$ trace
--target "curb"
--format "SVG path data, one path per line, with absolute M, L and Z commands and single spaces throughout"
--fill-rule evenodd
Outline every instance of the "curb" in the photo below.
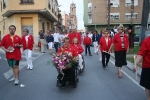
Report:
M 125 67 L 129 69 L 129 70 L 133 72 L 133 68 L 134 64 L 128 61 L 127 60 L 127 65 Z M 138 73 L 137 71 L 138 76 L 142 76 L 141 75 L 142 68 L 139 67 L 138 69 Z M 114 53 L 111 53 L 110 56 L 115 59 Z

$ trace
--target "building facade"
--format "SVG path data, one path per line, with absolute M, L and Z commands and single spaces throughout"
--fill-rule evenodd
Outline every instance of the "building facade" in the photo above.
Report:
M 77 22 L 76 9 L 76 4 L 74 3 L 73 2 L 70 6 L 70 10 L 69 19 L 69 29 L 75 28 L 78 29 L 78 24 L 77 26 L 78 23 Z
M 35 39 L 36 44 L 38 40 L 38 34 L 41 29 L 46 33 L 47 30 L 54 30 L 54 26 L 53 24 L 58 21 L 58 12 L 59 14 L 58 8 L 58 4 L 57 0 L 42 0 L 42 2 L 39 2 L 39 0 L 15 0 L 15 3 L 14 0 L 0 0 L 1 4 L 0 19 L 0 28 L 1 36 L 2 38 L 5 34 L 9 33 L 8 27 L 11 25 L 15 25 L 17 29 L 16 32 L 17 35 L 22 36 L 23 34 L 23 29 L 29 29 L 29 33 L 33 35 Z
M 62 19 L 62 25 L 66 28 L 64 28 L 63 32 L 68 32 L 69 30 L 69 26 L 68 19 L 69 21 L 68 17 L 69 19 L 68 13 L 67 15 L 65 11 L 63 11 L 62 13 L 61 11 Z
M 108 0 L 84 0 L 84 26 L 85 26 L 87 30 L 93 30 L 97 29 L 100 33 L 100 31 L 102 28 L 107 28 L 108 22 L 108 13 L 109 15 L 108 8 Z M 131 0 L 110 0 L 110 25 L 111 29 L 116 25 L 118 25 L 123 24 L 126 28 L 131 22 L 131 7 L 132 3 Z M 134 0 L 134 10 L 132 20 L 134 26 L 137 26 L 141 24 L 142 12 L 143 4 L 143 0 Z

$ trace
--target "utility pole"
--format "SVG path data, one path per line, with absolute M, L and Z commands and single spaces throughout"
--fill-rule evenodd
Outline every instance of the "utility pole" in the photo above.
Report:
M 110 30 L 110 0 L 108 0 L 108 30 Z
M 150 6 L 149 2 L 150 4 L 150 0 L 143 0 L 143 8 L 142 15 L 141 26 L 140 33 L 140 37 L 139 41 L 140 39 L 139 43 L 141 43 L 145 38 L 145 32 L 147 29 L 147 25 L 149 13 Z
M 134 8 L 134 0 L 131 0 L 131 25 L 133 25 L 133 20 Z

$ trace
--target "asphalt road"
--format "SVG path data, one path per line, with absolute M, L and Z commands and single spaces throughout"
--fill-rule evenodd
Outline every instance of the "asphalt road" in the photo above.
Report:
M 92 57 L 88 56 L 84 56 L 85 60 L 86 67 L 84 72 L 81 76 L 80 74 L 80 79 L 77 88 L 72 88 L 68 87 L 64 89 L 60 89 L 56 87 L 56 79 L 57 73 L 56 69 L 52 66 L 51 59 L 51 55 L 50 57 L 49 53 L 45 53 L 33 61 L 34 66 L 34 70 L 26 70 L 26 66 L 21 70 L 20 77 L 20 84 L 26 85 L 24 86 L 26 87 L 14 86 L 12 82 L 8 82 L 3 75 L 5 71 L 9 70 L 9 67 L 4 70 L 3 69 L 3 68 L 6 63 L 6 61 L 1 59 L 0 62 L 0 74 L 0 100 L 146 100 L 146 96 L 143 88 L 142 88 L 137 84 L 138 82 L 134 80 L 136 78 L 135 77 L 134 73 L 129 70 L 125 67 L 123 67 L 123 72 L 126 74 L 123 74 L 123 78 L 119 79 L 117 75 L 117 70 L 113 63 L 114 63 L 114 59 L 112 57 L 111 60 L 108 66 L 109 66 L 106 71 L 102 68 L 102 64 L 98 60 L 98 55 L 94 54 L 93 55 Z

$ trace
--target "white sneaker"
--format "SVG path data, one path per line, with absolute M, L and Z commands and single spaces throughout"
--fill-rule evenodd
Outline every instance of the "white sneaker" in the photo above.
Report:
M 31 67 L 30 70 L 33 70 L 33 67 Z
M 19 84 L 19 80 L 17 79 L 15 79 L 14 85 L 18 85 Z
M 31 69 L 29 68 L 31 67 L 27 67 L 27 70 Z
M 15 80 L 14 76 L 13 78 L 9 79 L 9 82 L 11 82 Z

